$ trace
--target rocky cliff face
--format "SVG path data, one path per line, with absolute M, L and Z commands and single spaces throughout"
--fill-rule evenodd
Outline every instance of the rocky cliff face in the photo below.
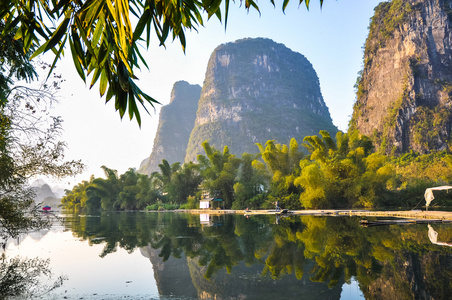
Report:
M 380 151 L 388 153 L 401 153 L 413 150 L 423 153 L 445 149 L 450 141 L 452 118 L 451 110 L 452 82 L 452 33 L 451 29 L 452 1 L 448 0 L 395 0 L 380 3 L 375 10 L 375 14 L 371 21 L 369 36 L 365 44 L 364 61 L 364 68 L 357 82 L 357 99 L 349 130 L 358 130 L 362 133 L 371 137 Z
M 200 97 L 201 89 L 200 85 L 192 85 L 184 81 L 180 81 L 175 83 L 172 90 L 170 104 L 163 106 L 160 112 L 158 129 L 154 141 L 153 149 L 150 157 L 144 160 L 141 164 L 138 172 L 149 175 L 155 171 L 161 171 L 158 167 L 164 158 L 171 164 L 177 162 L 183 162 L 190 134 L 193 128 L 196 116 L 197 106 Z
M 196 159 L 197 154 L 203 154 L 201 143 L 208 139 L 210 144 L 221 150 L 226 144 L 232 153 L 240 155 L 245 152 L 252 153 L 258 152 L 255 142 L 264 144 L 268 140 L 276 140 L 276 142 L 287 144 L 294 137 L 301 142 L 304 136 L 318 134 L 319 130 L 328 130 L 334 135 L 337 130 L 333 124 L 321 93 L 318 78 L 311 64 L 304 56 L 268 39 L 246 39 L 222 45 L 216 48 L 210 58 L 202 91 L 194 127 L 189 140 L 185 161 L 192 161 Z

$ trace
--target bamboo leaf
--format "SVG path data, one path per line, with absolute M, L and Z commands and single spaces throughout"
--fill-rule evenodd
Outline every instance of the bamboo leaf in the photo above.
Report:
M 15 14 L 16 9 L 13 9 L 9 15 L 7 21 L 6 19 L 5 25 L 3 29 L 2 34 L 3 35 L 7 32 L 9 32 L 16 28 L 20 21 L 20 19 L 15 17 L 13 21 L 13 16 L 14 18 Z
M 116 0 L 116 10 L 115 10 L 117 22 L 117 31 L 119 34 L 119 39 L 122 51 L 126 51 L 127 46 L 126 43 L 126 35 L 127 37 L 126 25 L 125 27 L 122 21 L 124 19 L 120 16 L 124 16 L 125 13 L 122 4 L 122 0 Z M 129 55 L 125 55 L 126 57 Z
M 115 89 L 113 85 L 110 84 L 110 85 L 107 91 L 106 99 L 106 103 L 110 101 L 114 94 L 114 89 Z
M 149 22 L 148 24 L 147 22 L 146 31 L 146 45 L 147 49 L 149 49 L 150 43 L 150 39 L 151 27 L 152 29 L 151 24 L 153 22 Z M 153 19 L 153 14 L 151 13 L 150 19 Z
M 40 34 L 43 38 L 47 39 L 50 34 L 51 36 L 52 32 L 52 31 L 45 26 L 42 21 L 38 22 L 34 21 L 35 22 L 31 22 L 30 27 L 31 27 Z M 46 33 L 45 31 L 47 31 L 47 35 Z
M 225 0 L 225 28 L 227 27 L 227 23 L 229 14 L 229 0 Z
M 113 18 L 116 24 L 116 26 L 115 27 L 111 26 L 117 31 L 112 30 L 115 41 L 119 46 L 120 50 L 119 51 L 120 56 L 123 51 L 122 56 L 127 58 L 128 56 L 128 47 L 126 44 L 126 34 L 124 30 L 124 27 L 121 20 L 120 12 L 122 9 L 122 5 L 121 7 L 122 2 L 119 0 L 116 3 L 117 7 L 113 7 L 113 6 L 110 1 L 106 1 L 108 7 L 110 12 L 110 14 Z
M 134 92 L 134 94 L 139 100 L 141 104 L 146 111 L 148 113 L 149 113 L 146 106 L 145 105 L 145 101 L 153 107 L 154 107 L 154 104 L 162 104 L 155 99 L 141 91 L 137 85 L 132 81 L 134 80 L 130 80 L 129 83 L 130 86 L 132 91 Z
M 118 81 L 120 86 L 122 90 L 127 91 L 129 91 L 129 73 L 123 61 L 120 61 L 117 68 L 118 77 Z
M 98 44 L 103 32 L 105 24 L 105 14 L 104 16 L 103 12 L 99 18 L 99 21 L 97 22 L 96 27 L 94 31 L 92 40 L 91 44 L 94 48 Z
M 87 13 L 84 17 L 84 21 L 86 22 L 88 27 L 91 27 L 94 22 L 100 18 L 99 16 L 101 12 L 103 15 L 102 9 L 105 3 L 105 0 L 96 0 L 88 3 L 88 2 L 84 4 L 84 6 L 83 11 Z
M 70 41 L 72 41 L 74 49 L 76 53 L 79 58 L 82 65 L 86 70 L 87 66 L 87 62 L 86 64 L 87 59 L 85 59 L 85 53 L 82 47 L 82 45 L 80 41 L 80 38 L 78 34 L 75 26 L 73 26 L 71 32 L 71 37 Z
M 132 40 L 133 35 L 132 26 L 130 21 L 129 12 L 130 11 L 129 0 L 122 0 L 123 1 L 122 5 L 123 9 L 123 20 L 126 28 L 128 40 Z
M 79 75 L 83 80 L 85 82 L 86 82 L 86 78 L 82 67 L 79 60 L 79 55 L 76 50 L 73 41 L 72 43 L 72 39 L 69 39 L 69 42 L 73 60 L 74 64 Z
M 18 40 L 22 38 L 23 36 L 22 31 L 22 27 L 19 27 L 15 34 L 14 39 Z
M 70 19 L 70 13 L 67 13 L 66 17 L 56 30 L 48 41 L 49 42 L 45 43 L 46 47 L 44 48 L 44 52 L 48 51 L 50 49 L 54 48 L 61 40 L 64 35 L 67 35 L 68 26 Z
M 128 93 L 120 88 L 116 90 L 115 101 L 115 107 L 118 112 L 119 110 L 119 113 L 122 120 L 127 108 L 127 103 Z
M 220 4 L 221 4 L 222 0 L 213 0 L 206 8 L 206 9 L 208 13 L 208 18 L 209 20 L 211 16 L 216 13 L 219 8 Z
M 285 10 L 289 2 L 289 0 L 284 0 L 283 3 L 282 9 L 284 13 L 285 11 Z
M 100 82 L 100 86 L 99 91 L 100 89 L 100 94 L 102 97 L 105 93 L 106 89 L 108 85 L 108 78 L 105 69 L 102 69 Z
M 81 34 L 80 35 L 80 36 L 88 50 L 94 58 L 95 56 L 94 50 L 91 46 L 91 44 L 87 37 L 87 33 L 84 27 L 82 22 L 78 17 L 76 14 L 74 17 L 76 25 Z
M 183 50 L 184 54 L 185 53 L 186 41 L 184 33 L 182 29 L 181 29 L 178 36 L 179 36 L 179 39 L 181 43 Z
M 69 5 L 71 1 L 69 0 L 59 0 L 61 1 L 56 1 L 56 3 L 53 3 L 54 7 L 54 9 L 50 11 L 50 14 L 54 14 L 58 12 L 63 6 L 67 6 Z M 63 11 L 65 11 L 64 8 Z
M 108 56 L 107 57 L 108 51 L 108 49 L 105 44 L 104 46 L 105 43 L 99 47 L 98 57 L 97 58 L 97 63 L 99 66 L 103 65 Z
M 161 44 L 159 45 L 164 45 L 165 40 L 166 41 L 169 31 L 170 25 L 169 21 L 166 20 L 163 25 L 163 29 L 161 34 L 160 41 Z
M 220 22 L 221 22 L 222 18 L 221 12 L 219 8 L 215 13 L 215 14 Z
M 245 6 L 249 11 L 249 9 L 251 6 L 255 8 L 259 13 L 260 15 L 260 11 L 259 8 L 256 3 L 252 0 L 245 0 Z
M 111 2 L 112 1 L 106 1 L 110 14 L 108 15 L 112 16 L 115 22 L 119 27 L 120 21 L 117 20 L 117 17 L 116 10 L 113 6 Z
M 139 50 L 137 45 L 135 43 L 134 45 L 135 53 L 138 55 L 141 61 L 145 66 L 148 70 L 149 68 L 149 67 L 146 61 Z
M 30 32 L 27 28 L 24 33 L 24 40 L 23 45 L 24 43 L 24 48 L 28 51 L 30 48 L 34 37 L 33 33 L 30 33 Z M 30 60 L 34 58 L 33 54 L 30 58 Z M 45 47 L 42 48 L 41 52 L 43 51 Z
M 144 29 L 146 25 L 149 25 L 149 22 L 152 21 L 151 14 L 150 14 L 148 9 L 146 9 L 136 25 L 135 30 L 133 34 L 133 40 L 135 41 L 139 39 L 142 34 Z
M 62 52 L 64 48 L 64 45 L 67 39 L 67 35 L 66 35 L 58 51 L 55 56 L 55 58 L 48 73 L 47 78 L 47 80 L 50 76 L 55 67 L 56 63 L 60 57 Z
M 97 67 L 94 72 L 93 76 L 92 77 L 91 83 L 89 88 L 91 89 L 95 84 L 99 78 L 102 71 L 102 68 L 98 67 Z
M 44 50 L 46 47 L 47 43 L 46 43 L 42 45 L 36 50 L 34 52 L 31 56 L 30 59 L 31 60 L 37 56 L 44 52 Z M 24 45 L 27 41 L 27 37 L 28 39 L 29 37 L 27 34 L 24 42 Z
M 140 125 L 141 124 L 141 120 L 140 116 L 136 103 L 133 91 L 131 89 L 129 92 L 129 97 L 128 106 L 129 116 L 130 120 L 132 120 L 134 115 L 137 117 L 137 121 Z

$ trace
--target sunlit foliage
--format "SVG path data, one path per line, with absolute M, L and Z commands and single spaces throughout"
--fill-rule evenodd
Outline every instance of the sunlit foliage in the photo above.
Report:
M 230 1 L 146 1 L 142 0 L 88 1 L 61 0 L 57 1 L 44 0 L 30 1 L 21 0 L 15 1 L 1 1 L 0 8 L 0 19 L 5 25 L 1 33 L 0 38 L 14 35 L 14 39 L 23 41 L 22 48 L 24 53 L 30 53 L 32 57 L 51 50 L 56 55 L 51 70 L 67 48 L 71 51 L 74 65 L 80 77 L 85 81 L 91 76 L 90 88 L 99 82 L 99 93 L 108 101 L 114 98 L 115 107 L 122 118 L 127 110 L 130 119 L 135 118 L 141 124 L 139 108 L 140 104 L 147 112 L 148 105 L 153 106 L 157 101 L 145 93 L 137 86 L 134 68 L 148 67 L 147 63 L 140 51 L 140 47 L 149 48 L 152 39 L 151 32 L 156 35 L 158 43 L 164 46 L 169 35 L 174 40 L 178 39 L 185 51 L 186 43 L 185 30 L 195 30 L 213 16 L 227 24 Z M 251 7 L 259 11 L 258 3 L 253 0 L 244 0 L 244 7 L 248 12 Z M 286 10 L 289 0 L 284 0 L 282 10 Z M 308 9 L 310 1 L 299 0 L 300 5 L 303 1 Z M 322 6 L 324 0 L 318 0 Z M 220 9 L 222 2 L 225 7 Z
M 300 161 L 301 175 L 295 180 L 296 184 L 305 188 L 299 199 L 305 208 L 343 208 L 356 206 L 363 207 L 377 206 L 381 198 L 385 196 L 387 188 L 394 179 L 391 167 L 385 163 L 387 158 L 376 153 L 372 154 L 372 144 L 368 137 L 354 133 L 350 135 L 346 133 L 339 132 L 336 137 L 336 142 L 331 138 L 328 132 L 320 131 L 320 136 L 313 136 L 305 137 L 303 145 L 310 151 L 310 159 Z
M 293 138 L 288 146 L 268 141 L 265 146 L 257 144 L 260 154 L 243 154 L 240 158 L 229 153 L 228 146 L 221 152 L 213 147 L 207 142 L 202 143 L 206 155 L 198 155 L 198 163 L 175 163 L 171 165 L 164 159 L 160 165 L 160 172 L 153 173 L 150 178 L 131 170 L 118 177 L 115 171 L 105 168 L 107 179 L 91 179 L 91 183 L 83 183 L 82 187 L 88 184 L 85 194 L 79 192 L 77 187 L 63 199 L 63 205 L 70 209 L 77 209 L 132 210 L 148 208 L 153 210 L 183 207 L 195 209 L 203 191 L 207 191 L 210 197 L 222 199 L 225 208 L 240 209 L 273 208 L 277 200 L 283 209 L 340 208 L 404 206 L 412 208 L 422 202 L 424 192 L 427 187 L 450 184 L 452 180 L 452 156 L 445 151 L 423 155 L 413 152 L 397 157 L 392 157 L 374 151 L 373 144 L 369 138 L 354 131 L 350 133 L 338 132 L 334 140 L 327 131 L 320 131 L 318 135 L 305 137 L 302 145 L 309 154 L 303 154 L 297 141 Z M 441 206 L 452 202 L 451 197 L 439 192 Z
M 265 148 L 261 145 L 257 144 L 260 151 L 263 163 L 260 161 L 254 161 L 253 166 L 262 172 L 265 170 L 269 179 L 269 186 L 268 201 L 264 204 L 268 207 L 274 206 L 275 201 L 279 201 L 281 206 L 285 208 L 299 208 L 300 206 L 297 200 L 301 191 L 294 183 L 295 178 L 299 175 L 301 169 L 299 163 L 303 155 L 296 140 L 295 139 L 291 139 L 289 147 L 287 145 L 275 144 L 273 140 L 267 141 Z

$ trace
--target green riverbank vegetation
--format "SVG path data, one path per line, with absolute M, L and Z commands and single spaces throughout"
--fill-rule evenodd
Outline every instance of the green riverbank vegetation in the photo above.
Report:
M 355 132 L 348 133 L 338 132 L 334 139 L 327 131 L 320 131 L 318 135 L 305 137 L 300 145 L 294 138 L 288 145 L 267 141 L 265 145 L 257 144 L 260 153 L 253 154 L 243 153 L 240 157 L 230 153 L 227 146 L 221 151 L 216 149 L 207 142 L 202 143 L 205 154 L 197 156 L 197 162 L 170 164 L 165 160 L 159 165 L 160 171 L 147 175 L 137 173 L 133 168 L 120 175 L 114 170 L 104 167 L 106 178 L 94 178 L 80 183 L 71 190 L 66 190 L 66 196 L 62 198 L 62 206 L 67 209 L 88 211 L 101 210 L 141 210 L 196 209 L 203 194 L 223 200 L 224 208 L 233 209 L 245 209 L 274 208 L 274 202 L 279 201 L 281 207 L 291 209 L 401 207 L 412 208 L 422 203 L 424 190 L 428 187 L 450 184 L 452 177 L 452 155 L 447 150 L 422 155 L 414 152 L 410 152 L 400 156 L 388 156 L 374 151 L 374 147 L 370 138 Z M 445 192 L 437 194 L 441 205 L 452 205 L 452 196 Z

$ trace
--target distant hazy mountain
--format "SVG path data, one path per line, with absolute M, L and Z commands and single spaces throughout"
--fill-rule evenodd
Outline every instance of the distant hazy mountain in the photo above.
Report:
M 183 162 L 185 155 L 189 137 L 194 125 L 194 121 L 196 117 L 197 105 L 200 97 L 201 89 L 200 85 L 192 85 L 184 81 L 180 81 L 175 83 L 172 90 L 170 103 L 162 107 L 160 112 L 159 123 L 151 155 L 140 164 L 139 172 L 145 174 L 150 174 L 155 171 L 160 171 L 158 165 L 165 159 L 171 164 L 175 162 Z
M 31 186 L 34 190 L 36 194 L 35 201 L 37 203 L 42 203 L 42 207 L 47 205 L 53 207 L 51 208 L 55 208 L 60 204 L 61 194 L 61 190 L 60 192 L 59 190 L 57 195 L 52 189 L 44 180 L 40 179 L 34 181 L 31 185 Z

